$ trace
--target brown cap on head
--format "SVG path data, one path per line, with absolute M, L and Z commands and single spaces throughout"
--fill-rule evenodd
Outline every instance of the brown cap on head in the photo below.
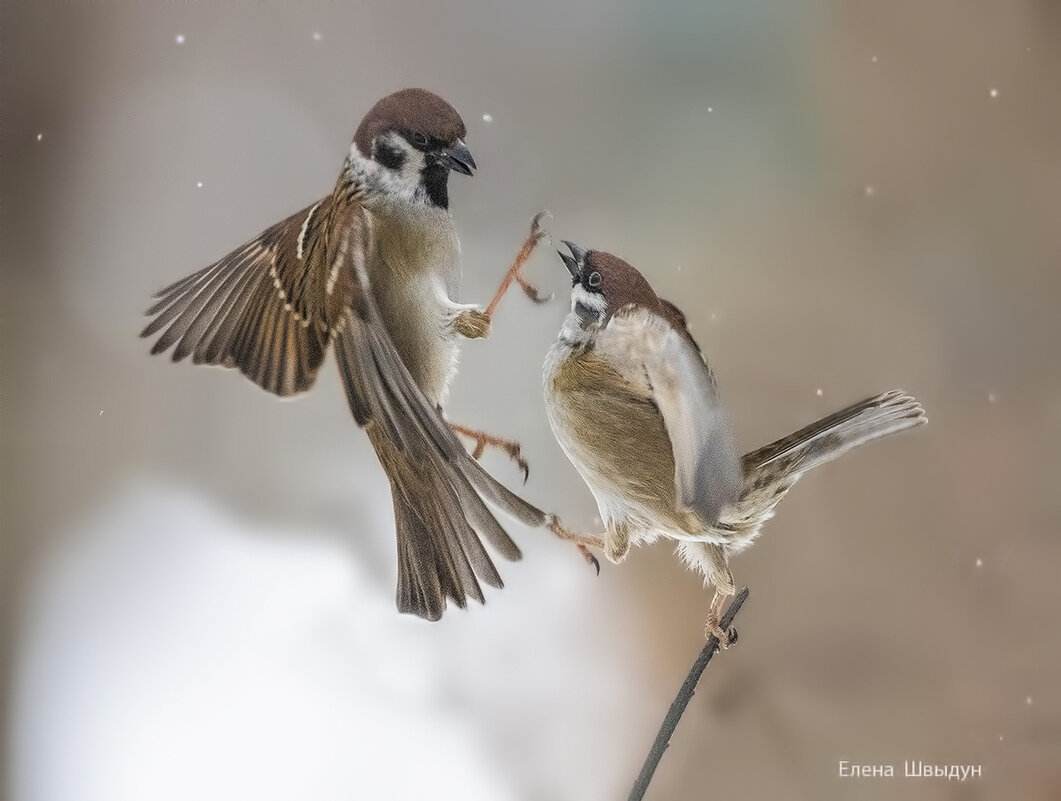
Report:
M 372 141 L 386 132 L 397 132 L 405 135 L 419 133 L 442 146 L 451 146 L 467 134 L 463 120 L 454 108 L 439 96 L 425 89 L 411 88 L 396 92 L 381 99 L 365 115 L 354 136 L 354 142 L 363 155 L 369 156 L 372 152 Z
M 606 301 L 608 318 L 625 305 L 632 304 L 644 307 L 666 319 L 672 326 L 696 345 L 688 331 L 686 317 L 676 305 L 669 301 L 659 298 L 643 275 L 629 263 L 607 252 L 595 250 L 587 250 L 577 244 L 564 240 L 572 255 L 568 256 L 561 251 L 560 255 L 576 283 L 581 285 L 586 291 L 600 293 Z
M 630 303 L 645 307 L 658 314 L 666 316 L 661 302 L 649 283 L 639 271 L 622 259 L 603 251 L 591 250 L 586 254 L 582 267 L 582 285 L 588 289 L 599 291 L 606 299 L 609 311 L 613 313 Z M 596 280 L 594 274 L 600 275 L 599 285 L 595 286 Z

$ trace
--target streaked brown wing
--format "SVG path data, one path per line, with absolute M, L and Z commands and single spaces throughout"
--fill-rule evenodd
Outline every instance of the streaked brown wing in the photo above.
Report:
M 448 598 L 463 607 L 468 597 L 484 600 L 478 580 L 501 587 L 501 579 L 479 537 L 484 538 L 508 559 L 520 559 L 520 551 L 492 514 L 484 500 L 534 527 L 545 523 L 545 514 L 506 489 L 474 462 L 437 410 L 420 390 L 397 352 L 374 302 L 365 261 L 374 256 L 371 220 L 359 200 L 353 185 L 276 225 L 219 262 L 162 290 L 148 313 L 154 317 L 142 335 L 163 332 L 153 349 L 155 354 L 175 345 L 175 360 L 191 354 L 196 362 L 235 366 L 266 389 L 284 396 L 310 387 L 330 343 L 335 340 L 340 373 L 353 415 L 367 431 L 393 487 L 399 551 L 398 608 L 437 621 Z
M 159 291 L 147 315 L 153 318 L 140 334 L 145 338 L 162 331 L 151 352 L 156 355 L 174 346 L 172 357 L 177 362 L 191 355 L 194 363 L 236 367 L 266 390 L 285 397 L 311 387 L 329 344 L 329 331 L 345 302 L 336 292 L 326 257 L 328 224 L 333 204 L 330 196 L 267 229 L 261 235 L 206 268 Z

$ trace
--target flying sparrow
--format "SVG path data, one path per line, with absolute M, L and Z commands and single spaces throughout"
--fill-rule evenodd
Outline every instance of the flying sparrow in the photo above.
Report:
M 601 546 L 611 561 L 622 562 L 631 546 L 664 537 L 677 541 L 677 552 L 688 567 L 699 572 L 715 591 L 704 630 L 727 646 L 732 635 L 721 630 L 718 619 L 726 599 L 735 592 L 729 558 L 751 545 L 777 504 L 803 473 L 837 457 L 856 446 L 927 422 L 919 402 L 901 391 L 890 391 L 851 406 L 739 458 L 730 426 L 717 392 L 714 376 L 687 327 L 686 318 L 674 304 L 659 298 L 639 271 L 618 257 L 565 242 L 572 255 L 560 254 L 572 277 L 571 308 L 543 368 L 547 415 L 558 442 L 595 497 L 605 529 L 601 536 L 566 535 L 584 546 Z
M 475 305 L 459 303 L 460 245 L 449 208 L 448 180 L 451 170 L 470 176 L 477 165 L 464 142 L 465 124 L 455 109 L 437 95 L 422 89 L 405 89 L 378 100 L 361 121 L 332 193 L 268 229 L 214 264 L 159 291 L 147 315 L 153 318 L 141 336 L 160 334 L 151 351 L 154 355 L 174 346 L 172 360 L 233 367 L 271 393 L 285 397 L 311 388 L 329 347 L 334 345 L 339 371 L 354 418 L 364 428 L 391 483 L 398 548 L 397 605 L 400 611 L 438 621 L 448 599 L 463 608 L 468 597 L 484 601 L 480 581 L 499 588 L 503 583 L 482 539 L 508 560 L 520 559 L 520 550 L 493 516 L 484 500 L 530 526 L 543 526 L 547 516 L 491 478 L 466 452 L 440 413 L 457 367 L 459 338 L 486 336 L 491 316 Z M 536 219 L 523 259 L 543 235 Z M 518 276 L 518 260 L 505 280 L 516 278 L 530 295 L 532 290 Z M 485 445 L 482 431 L 462 429 Z

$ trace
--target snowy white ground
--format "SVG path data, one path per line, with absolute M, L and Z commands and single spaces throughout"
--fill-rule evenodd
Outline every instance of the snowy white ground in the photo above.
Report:
M 598 795 L 602 778 L 579 768 L 597 749 L 579 739 L 576 721 L 607 705 L 609 671 L 604 655 L 589 648 L 581 622 L 563 611 L 585 582 L 581 564 L 559 570 L 549 592 L 517 616 L 536 625 L 516 630 L 488 608 L 456 613 L 439 626 L 396 615 L 392 602 L 336 542 L 304 533 L 255 531 L 192 493 L 140 482 L 117 494 L 55 554 L 35 585 L 17 670 L 14 725 L 14 796 L 22 801 L 91 801 L 400 798 L 508 799 L 532 772 L 544 796 L 577 798 Z M 574 663 L 581 677 L 595 676 L 579 700 L 550 705 L 550 691 Z M 567 662 L 548 664 L 549 654 L 565 653 Z M 497 756 L 513 751 L 522 755 L 516 763 Z

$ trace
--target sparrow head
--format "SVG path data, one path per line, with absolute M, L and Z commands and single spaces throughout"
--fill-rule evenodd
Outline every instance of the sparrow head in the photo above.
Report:
M 423 89 L 412 88 L 399 91 L 380 99 L 363 118 L 354 136 L 351 159 L 363 173 L 368 185 L 393 198 L 421 201 L 443 208 L 448 207 L 448 176 L 451 169 L 471 176 L 477 165 L 463 140 L 466 130 L 463 120 L 454 108 L 436 94 Z
M 584 329 L 593 325 L 603 326 L 615 312 L 629 304 L 643 306 L 659 314 L 666 315 L 662 302 L 642 274 L 627 262 L 611 254 L 601 251 L 589 250 L 565 240 L 571 255 L 557 251 L 572 277 L 571 309 L 578 317 Z

